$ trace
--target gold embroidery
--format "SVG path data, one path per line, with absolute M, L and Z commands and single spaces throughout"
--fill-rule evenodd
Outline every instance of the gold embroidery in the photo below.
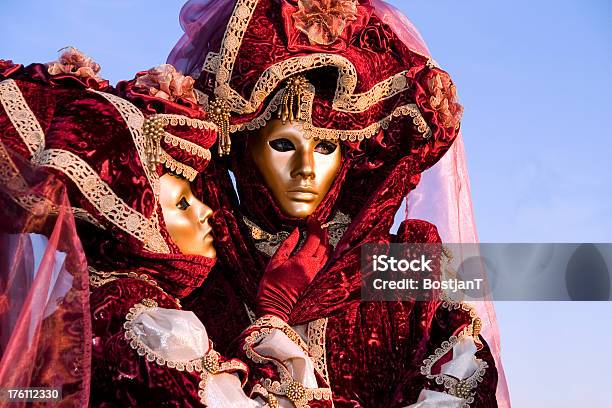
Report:
M 308 349 L 316 370 L 320 373 L 328 385 L 330 385 L 326 356 L 326 331 L 328 320 L 327 318 L 323 318 L 308 323 L 307 333 Z
M 22 93 L 14 80 L 10 79 L 0 82 L 0 102 L 6 112 L 8 117 L 30 152 L 35 157 L 44 147 L 44 133 L 39 123 L 34 114 L 29 107 Z
M 148 220 L 140 213 L 130 207 L 119 197 L 112 190 L 86 162 L 71 152 L 60 149 L 49 149 L 42 152 L 37 164 L 43 166 L 53 168 L 62 172 L 73 181 L 87 200 L 110 222 L 143 243 L 146 248 L 152 251 L 160 253 L 169 253 L 169 249 L 159 230 L 158 222 L 156 213 Z
M 217 126 L 215 124 L 175 114 L 157 114 L 149 117 L 144 122 L 142 131 L 146 141 L 145 153 L 147 157 L 147 164 L 152 172 L 156 171 L 157 164 L 164 163 L 168 163 L 173 166 L 171 169 L 180 168 L 179 163 L 174 160 L 169 160 L 166 154 L 166 160 L 162 160 L 161 155 L 161 147 L 160 142 L 163 136 L 165 142 L 170 145 L 181 149 L 198 156 L 207 160 L 211 159 L 210 151 L 194 143 L 171 134 L 164 130 L 168 125 L 177 126 L 188 126 L 197 129 L 217 130 Z M 187 169 L 190 174 L 193 173 Z
M 187 180 L 192 181 L 197 177 L 198 173 L 195 169 L 174 159 L 167 153 L 163 149 L 160 152 L 160 160 L 163 165 L 178 175 L 181 175 L 187 179 Z
M 423 364 L 420 369 L 421 374 L 425 376 L 429 379 L 435 380 L 436 384 L 442 385 L 447 389 L 449 394 L 456 396 L 465 400 L 461 408 L 469 408 L 470 404 L 474 402 L 475 389 L 482 380 L 489 365 L 484 361 L 477 359 L 478 367 L 472 375 L 465 379 L 460 380 L 454 377 L 444 374 L 433 374 L 432 369 L 435 363 L 442 357 L 452 350 L 455 345 L 462 339 L 467 336 L 471 336 L 470 327 L 467 327 L 456 336 L 451 336 L 448 341 L 444 341 L 439 348 L 436 349 L 433 354 L 423 361 Z

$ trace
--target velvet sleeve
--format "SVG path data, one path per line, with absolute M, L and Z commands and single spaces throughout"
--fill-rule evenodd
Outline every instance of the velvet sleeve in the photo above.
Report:
M 148 352 L 129 331 L 129 321 L 135 317 L 139 310 L 152 306 L 168 309 L 179 309 L 174 299 L 147 281 L 134 278 L 120 278 L 93 290 L 91 297 L 93 340 L 91 406 L 139 406 L 195 407 L 203 406 L 203 394 L 210 381 L 210 374 L 245 372 L 246 368 L 239 362 L 232 360 L 224 360 L 215 352 L 215 359 L 204 358 L 190 365 L 163 359 Z M 211 348 L 207 356 L 214 352 Z
M 433 313 L 423 314 L 427 323 L 421 335 L 409 346 L 415 350 L 410 364 L 414 367 L 419 367 L 418 371 L 412 370 L 398 385 L 398 394 L 409 393 L 414 395 L 416 383 L 423 390 L 435 391 L 448 394 L 463 400 L 464 405 L 472 408 L 481 407 L 496 407 L 497 370 L 490 348 L 480 334 L 483 324 L 474 307 L 466 303 L 453 301 L 440 294 L 439 299 L 430 302 L 430 307 L 422 310 L 433 310 Z M 406 220 L 401 224 L 395 242 L 441 244 L 441 240 L 436 228 L 433 224 L 420 220 Z
M 234 353 L 249 365 L 249 378 L 248 385 L 252 396 L 258 396 L 268 401 L 271 406 L 277 401 L 281 407 L 324 408 L 333 406 L 331 389 L 319 371 L 315 368 L 307 345 L 301 336 L 281 319 L 271 315 L 265 315 L 254 322 L 243 332 L 233 344 Z

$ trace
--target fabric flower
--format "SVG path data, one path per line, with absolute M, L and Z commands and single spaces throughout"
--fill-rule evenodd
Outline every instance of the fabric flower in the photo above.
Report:
M 194 89 L 194 85 L 195 81 L 192 77 L 183 75 L 179 72 L 170 64 L 163 64 L 149 70 L 143 75 L 137 78 L 135 86 L 137 87 L 144 88 L 153 96 L 171 101 L 176 101 L 179 97 L 194 103 L 198 103 Z
M 58 60 L 46 64 L 50 75 L 72 74 L 84 79 L 91 78 L 95 80 L 99 83 L 106 81 L 97 75 L 101 69 L 100 65 L 77 49 L 73 47 L 68 47 L 63 49 L 63 51 L 60 55 Z
M 330 45 L 335 42 L 344 30 L 348 21 L 353 21 L 357 19 L 357 0 L 298 0 L 298 11 L 293 16 L 295 27 L 307 35 L 311 44 Z
M 358 42 L 359 48 L 366 50 L 370 50 L 377 53 L 384 53 L 389 49 L 391 42 L 392 32 L 389 26 L 378 21 L 365 27 L 358 36 Z
M 431 94 L 430 101 L 431 106 L 439 115 L 442 126 L 449 128 L 458 128 L 463 112 L 463 108 L 458 102 L 456 88 L 447 74 L 443 73 L 438 73 L 428 80 L 428 87 Z

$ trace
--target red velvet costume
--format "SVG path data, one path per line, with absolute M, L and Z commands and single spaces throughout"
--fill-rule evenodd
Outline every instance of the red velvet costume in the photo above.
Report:
M 201 256 L 181 254 L 166 230 L 158 201 L 162 165 L 151 167 L 148 154 L 155 148 L 142 125 L 154 115 L 162 121 L 167 134 L 159 140 L 161 150 L 186 169 L 200 173 L 211 159 L 208 149 L 216 140 L 216 126 L 204 120 L 206 114 L 193 103 L 179 98 L 176 103 L 152 97 L 145 90 L 136 88 L 134 81 L 121 83 L 116 90 L 92 78 L 81 78 L 74 74 L 50 75 L 46 65 L 37 64 L 24 68 L 3 61 L 0 72 L 2 104 L 0 115 L 1 143 L 16 161 L 19 156 L 45 169 L 66 185 L 73 213 L 78 222 L 78 232 L 86 254 L 90 273 L 93 348 L 90 405 L 95 406 L 202 406 L 203 394 L 211 374 L 245 372 L 246 368 L 240 361 L 223 359 L 211 347 L 203 359 L 187 362 L 165 360 L 138 341 L 136 335 L 128 333 L 132 323 L 142 312 L 153 308 L 180 309 L 180 300 L 202 285 L 215 260 Z
M 296 0 L 238 0 L 223 38 L 211 37 L 206 61 L 192 62 L 191 66 L 203 67 L 197 85 L 210 96 L 209 109 L 224 108 L 231 116 L 223 144 L 231 140 L 231 158 L 226 162 L 234 174 L 240 197 L 239 213 L 224 210 L 218 213 L 215 228 L 223 238 L 217 245 L 221 262 L 211 274 L 207 285 L 189 297 L 190 307 L 201 317 L 214 338 L 223 343 L 233 338 L 248 320 L 244 305 L 254 311 L 257 286 L 271 253 L 295 226 L 304 227 L 306 220 L 289 218 L 281 213 L 250 156 L 249 139 L 282 109 L 288 79 L 303 74 L 311 85 L 302 95 L 297 117 L 304 122 L 305 136 L 337 140 L 341 144 L 343 162 L 332 187 L 309 221 L 340 224 L 334 250 L 326 266 L 317 275 L 292 312 L 289 322 L 293 327 L 308 323 L 310 351 L 321 376 L 328 377 L 336 407 L 402 407 L 416 403 L 422 390 L 442 391 L 457 398 L 459 406 L 497 407 L 495 392 L 498 372 L 486 342 L 478 334 L 479 319 L 468 306 L 438 300 L 427 302 L 360 302 L 360 248 L 367 243 L 411 242 L 435 243 L 441 241 L 434 225 L 415 220 L 403 223 L 397 235 L 388 233 L 404 196 L 418 185 L 421 173 L 436 163 L 452 144 L 458 134 L 461 112 L 450 77 L 431 59 L 401 42 L 391 28 L 379 19 L 369 1 L 359 0 L 355 13 L 333 14 L 345 27 L 329 46 L 315 41 L 297 27 L 316 23 L 316 13 L 302 13 Z M 465 377 L 455 378 L 442 372 L 441 366 L 451 358 L 453 346 L 474 335 L 478 348 L 474 362 L 479 367 Z M 217 201 L 219 209 L 235 207 L 238 199 L 227 196 L 232 184 L 221 166 L 215 166 L 214 173 L 221 186 L 218 191 L 204 186 L 206 201 Z M 281 380 L 281 394 L 287 387 L 271 365 L 253 360 L 254 381 Z M 267 327 L 258 322 L 244 333 L 244 338 Z M 322 7 L 346 2 L 314 2 Z

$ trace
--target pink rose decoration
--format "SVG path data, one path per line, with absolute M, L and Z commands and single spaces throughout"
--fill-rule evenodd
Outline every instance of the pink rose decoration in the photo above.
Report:
M 73 47 L 65 47 L 57 60 L 46 64 L 48 69 L 49 74 L 53 75 L 66 74 L 72 74 L 85 79 L 91 78 L 100 83 L 105 81 L 97 75 L 101 69 L 100 65 L 77 49 Z
M 463 108 L 458 102 L 456 88 L 447 73 L 439 73 L 428 80 L 428 87 L 431 94 L 430 101 L 431 107 L 438 112 L 442 126 L 448 128 L 458 128 L 460 123 L 463 112 Z
M 171 101 L 176 101 L 179 97 L 197 104 L 197 99 L 194 90 L 194 85 L 195 81 L 192 77 L 183 75 L 179 72 L 170 64 L 163 64 L 147 71 L 146 74 L 138 77 L 135 84 L 136 87 L 144 88 L 153 96 Z
M 298 5 L 299 9 L 293 16 L 295 27 L 307 35 L 311 44 L 330 45 L 334 43 L 340 36 L 344 30 L 348 21 L 353 21 L 357 19 L 357 0 L 299 0 Z

